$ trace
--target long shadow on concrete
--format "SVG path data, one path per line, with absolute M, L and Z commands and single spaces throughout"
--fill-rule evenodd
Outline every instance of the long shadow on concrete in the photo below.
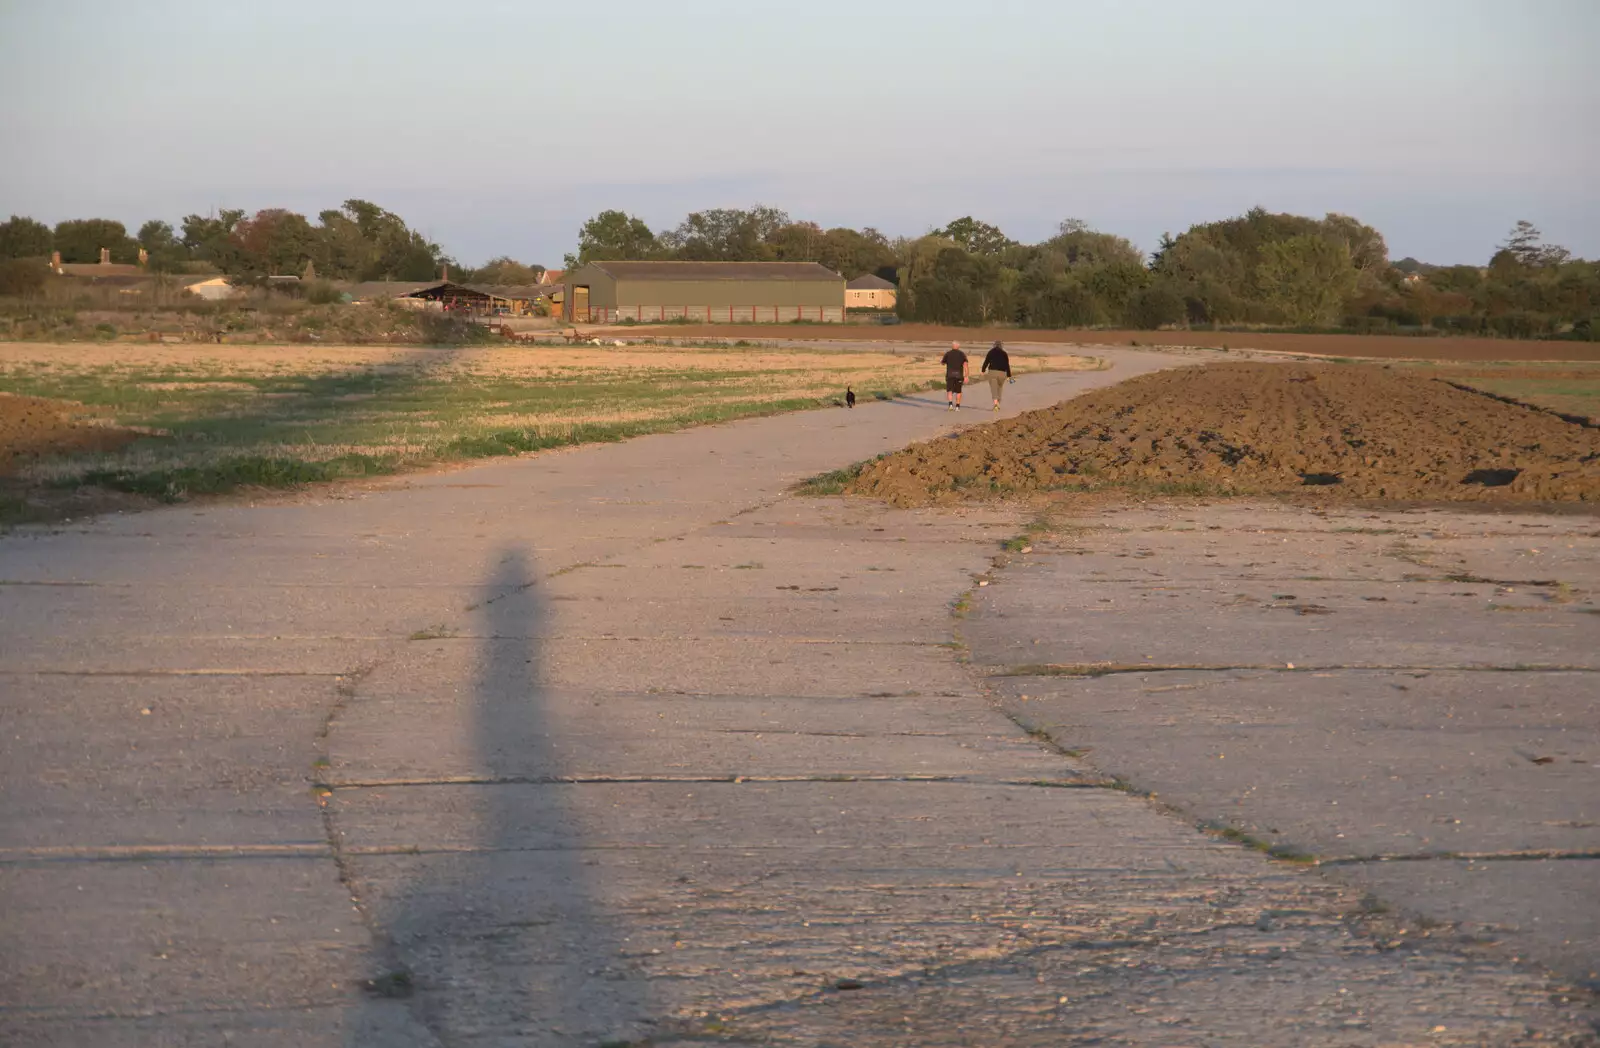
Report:
M 590 1045 L 637 1030 L 648 1013 L 641 983 L 623 955 L 622 916 L 606 910 L 599 866 L 586 859 L 594 826 L 585 827 L 579 792 L 552 741 L 555 729 L 540 674 L 543 609 L 530 556 L 520 548 L 503 550 L 467 626 L 475 640 L 443 640 L 434 658 L 404 669 L 395 689 L 417 695 L 418 724 L 460 725 L 454 734 L 441 727 L 436 741 L 408 740 L 414 764 L 434 770 L 428 781 L 380 791 L 388 797 L 347 812 L 354 836 L 395 841 L 394 857 L 354 858 L 357 890 L 367 894 L 378 943 L 391 954 L 385 963 L 410 979 L 408 1006 L 414 1018 L 445 1045 Z M 452 681 L 470 674 L 471 688 L 455 688 Z M 457 696 L 470 710 L 448 708 Z

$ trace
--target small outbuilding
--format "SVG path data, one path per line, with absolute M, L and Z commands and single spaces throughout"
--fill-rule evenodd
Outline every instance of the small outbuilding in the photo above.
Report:
M 845 278 L 815 262 L 596 261 L 564 273 L 563 318 L 573 322 L 615 323 L 628 318 L 642 323 L 683 319 L 710 322 L 785 322 L 799 320 L 843 322 L 845 306 Z
M 480 316 L 533 314 L 540 299 L 548 302 L 561 291 L 559 285 L 470 285 L 441 280 L 421 282 L 371 281 L 349 286 L 346 290 L 355 303 L 388 301 L 411 308 L 436 309 Z
M 897 287 L 891 282 L 874 274 L 864 274 L 846 283 L 846 305 L 848 309 L 894 310 L 896 305 Z

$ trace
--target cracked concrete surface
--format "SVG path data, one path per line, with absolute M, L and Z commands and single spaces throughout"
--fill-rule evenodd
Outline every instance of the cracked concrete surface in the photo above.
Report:
M 1076 518 L 1068 533 L 1016 562 L 986 591 L 964 633 L 989 673 L 992 692 L 1017 721 L 1183 812 L 1285 854 L 1315 859 L 1337 879 L 1467 936 L 1503 943 L 1507 955 L 1554 967 L 1573 981 L 1600 986 L 1600 738 L 1594 714 L 1600 690 L 1599 537 L 1594 516 L 1348 509 L 1318 512 L 1276 504 L 1117 508 Z
M 4 817 L 0 821 L 0 1042 L 59 1045 L 1140 1044 L 1291 1045 L 1591 1043 L 1586 1013 L 1552 979 L 1491 946 L 1385 914 L 1357 888 L 1204 833 L 1106 778 L 1105 768 L 1040 743 L 993 706 L 955 641 L 951 611 L 1019 521 L 1010 509 L 896 512 L 868 503 L 786 497 L 789 482 L 949 428 L 954 420 L 929 399 L 789 416 L 482 466 L 378 493 L 322 496 L 298 505 L 174 510 L 0 539 Z M 1119 351 L 1116 372 L 1028 378 L 1007 395 L 1013 411 L 1174 360 Z

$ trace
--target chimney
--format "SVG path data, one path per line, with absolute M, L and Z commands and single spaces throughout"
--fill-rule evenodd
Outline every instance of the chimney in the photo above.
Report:
M 104 265 L 109 265 L 111 262 L 111 253 L 109 248 L 100 248 L 100 255 L 99 264 Z
M 138 263 L 141 267 L 147 265 L 149 260 L 149 251 L 141 246 L 138 253 Z
M 440 280 L 443 282 L 449 282 L 449 274 L 448 265 L 441 265 L 441 271 Z
M 51 269 L 57 273 L 61 273 L 61 254 L 59 250 L 52 251 L 50 263 Z

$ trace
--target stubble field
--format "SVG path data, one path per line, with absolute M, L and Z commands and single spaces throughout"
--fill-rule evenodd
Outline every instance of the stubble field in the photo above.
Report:
M 165 500 L 247 486 L 277 487 L 398 472 L 406 469 L 583 442 L 604 441 L 695 425 L 840 403 L 850 386 L 860 399 L 888 398 L 938 385 L 942 372 L 935 359 L 883 353 L 714 346 L 706 348 L 639 346 L 417 348 L 0 343 L 0 495 L 12 520 L 47 513 L 55 493 L 87 486 Z M 1098 367 L 1091 358 L 1018 356 L 1018 371 Z

